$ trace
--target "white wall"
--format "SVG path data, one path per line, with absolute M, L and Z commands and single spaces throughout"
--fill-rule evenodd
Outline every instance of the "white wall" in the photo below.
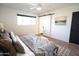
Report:
M 65 42 L 69 42 L 70 32 L 71 26 L 72 16 L 72 12 L 79 11 L 79 3 L 78 5 L 67 7 L 61 9 L 55 10 L 52 12 L 56 14 L 52 16 L 52 24 L 51 29 L 52 31 L 51 30 L 52 34 L 51 36 L 54 38 L 65 41 Z M 67 16 L 67 21 L 66 25 L 55 25 L 55 17 L 59 17 L 60 16 Z
M 50 34 L 52 35 L 50 36 L 56 39 L 63 40 L 61 41 L 69 42 L 70 33 L 71 27 L 72 16 L 72 12 L 74 12 L 79 11 L 79 4 L 77 4 L 75 5 L 66 7 L 59 9 L 55 10 L 52 12 L 50 13 L 55 13 L 54 16 L 53 14 L 51 19 L 50 17 L 51 22 L 50 20 L 51 24 L 51 29 L 52 30 L 48 31 L 45 29 L 44 30 L 48 32 L 51 32 Z M 67 18 L 67 20 L 66 25 L 55 25 L 55 17 L 59 17 L 60 16 L 66 16 Z M 41 23 L 40 25 L 41 27 L 40 28 L 42 28 L 41 24 L 42 25 Z M 48 26 L 46 28 L 50 28 Z M 40 29 L 40 33 L 42 30 Z M 44 34 L 46 35 L 45 32 Z M 40 21 L 39 20 L 39 22 L 40 22 Z M 47 22 L 47 24 L 48 24 L 48 23 Z
M 27 26 L 18 26 L 17 23 L 17 13 L 23 14 L 26 13 L 19 10 L 13 9 L 8 7 L 2 6 L 0 6 L 0 23 L 3 23 L 5 27 L 5 29 L 9 30 L 7 31 L 12 31 L 16 33 L 17 34 L 21 35 L 21 34 L 34 33 L 35 33 L 35 28 L 36 30 L 35 26 L 37 25 Z

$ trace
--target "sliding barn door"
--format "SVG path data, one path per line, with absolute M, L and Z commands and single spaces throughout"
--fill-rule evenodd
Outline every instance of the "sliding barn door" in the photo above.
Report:
M 39 18 L 40 29 L 40 33 L 42 33 L 48 36 L 50 35 L 50 16 L 44 16 Z

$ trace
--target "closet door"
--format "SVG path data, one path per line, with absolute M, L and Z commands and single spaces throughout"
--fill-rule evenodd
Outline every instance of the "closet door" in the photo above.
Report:
M 48 36 L 50 35 L 50 16 L 44 16 L 39 18 L 40 28 L 40 33 L 42 33 Z
M 70 39 L 71 44 L 72 43 L 79 44 L 79 12 L 74 12 L 72 16 L 72 23 L 71 28 Z

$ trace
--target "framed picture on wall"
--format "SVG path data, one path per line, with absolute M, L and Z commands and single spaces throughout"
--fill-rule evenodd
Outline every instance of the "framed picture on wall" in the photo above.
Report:
M 66 23 L 67 17 L 65 16 L 58 16 L 60 17 L 55 17 L 55 25 L 66 25 Z

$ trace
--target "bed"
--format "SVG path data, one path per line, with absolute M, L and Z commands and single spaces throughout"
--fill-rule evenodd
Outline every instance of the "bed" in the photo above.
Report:
M 19 36 L 15 34 L 13 33 L 15 32 L 6 32 L 4 33 L 0 33 L 0 53 L 2 57 L 2 55 L 11 56 L 56 56 L 57 55 L 58 47 L 56 46 L 50 41 L 46 38 L 41 36 L 37 36 L 33 34 L 31 34 Z
M 18 40 L 22 45 L 24 49 L 25 53 L 18 53 L 15 55 L 20 56 L 35 56 L 35 54 L 23 43 L 18 37 L 17 35 Z
M 34 56 L 56 56 L 57 55 L 58 47 L 57 46 L 52 43 L 54 42 L 49 41 L 48 38 L 41 36 L 37 36 L 33 34 L 30 34 L 26 35 L 20 36 L 20 38 L 25 45 L 36 55 Z

